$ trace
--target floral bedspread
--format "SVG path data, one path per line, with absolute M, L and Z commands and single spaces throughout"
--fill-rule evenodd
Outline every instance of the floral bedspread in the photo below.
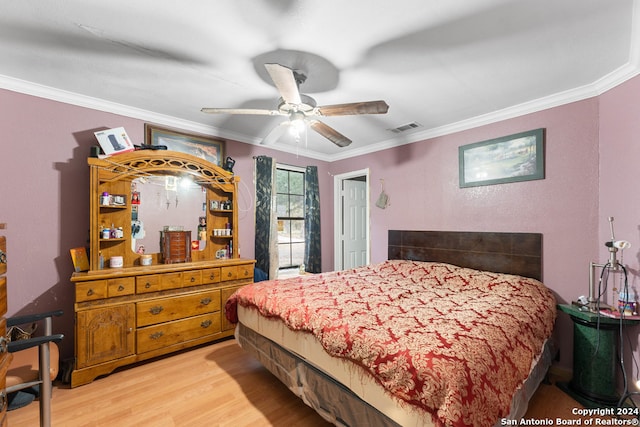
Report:
M 490 426 L 509 413 L 512 396 L 528 375 L 533 361 L 541 351 L 545 340 L 551 335 L 556 316 L 555 299 L 550 290 L 534 279 L 462 268 L 448 264 L 393 260 L 351 270 L 254 283 L 239 290 L 226 303 L 226 314 L 230 321 L 237 322 L 236 304 L 256 308 L 264 316 L 281 318 L 290 329 L 314 334 L 329 354 L 355 362 L 371 373 L 384 388 L 398 398 L 431 413 L 436 424 L 450 426 Z

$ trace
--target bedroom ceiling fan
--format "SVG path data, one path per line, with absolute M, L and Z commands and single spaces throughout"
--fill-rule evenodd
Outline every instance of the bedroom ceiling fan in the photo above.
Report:
M 286 130 L 291 129 L 295 134 L 304 130 L 306 125 L 316 132 L 340 147 L 347 147 L 352 141 L 331 127 L 315 118 L 322 117 L 355 115 L 368 114 L 386 114 L 389 107 L 383 100 L 319 106 L 312 97 L 300 93 L 299 87 L 306 79 L 306 75 L 301 72 L 276 63 L 265 63 L 265 67 L 271 79 L 281 95 L 280 102 L 276 110 L 258 109 L 209 108 L 202 108 L 201 112 L 215 114 L 235 114 L 256 115 L 287 116 L 289 120 L 283 122 L 275 128 L 263 139 L 262 144 L 270 144 L 275 142 Z

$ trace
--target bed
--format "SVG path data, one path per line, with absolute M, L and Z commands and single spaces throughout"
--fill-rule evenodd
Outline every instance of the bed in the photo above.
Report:
M 239 290 L 228 300 L 225 309 L 227 318 L 236 324 L 236 338 L 240 344 L 327 421 L 339 426 L 489 426 L 502 424 L 504 419 L 520 419 L 526 411 L 528 402 L 547 372 L 553 357 L 552 332 L 556 316 L 554 295 L 542 283 L 542 235 L 534 233 L 503 233 L 390 230 L 389 234 L 388 261 L 354 269 L 255 283 Z

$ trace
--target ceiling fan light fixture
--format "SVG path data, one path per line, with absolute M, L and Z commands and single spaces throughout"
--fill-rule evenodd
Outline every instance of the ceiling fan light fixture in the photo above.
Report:
M 293 111 L 290 116 L 291 131 L 294 135 L 298 135 L 305 130 L 305 117 L 304 113 L 297 111 Z
M 323 122 L 319 121 L 314 117 L 343 116 L 370 114 L 386 114 L 389 107 L 384 100 L 327 105 L 318 107 L 315 100 L 310 96 L 300 93 L 299 87 L 306 79 L 306 75 L 298 70 L 275 63 L 270 62 L 264 64 L 267 73 L 281 95 L 277 110 L 214 108 L 203 108 L 202 112 L 211 113 L 270 115 L 288 116 L 289 120 L 283 122 L 263 139 L 262 144 L 270 144 L 278 140 L 284 129 L 288 128 L 290 134 L 299 142 L 301 133 L 307 136 L 307 125 L 312 130 L 340 147 L 345 147 L 351 144 L 351 140 Z

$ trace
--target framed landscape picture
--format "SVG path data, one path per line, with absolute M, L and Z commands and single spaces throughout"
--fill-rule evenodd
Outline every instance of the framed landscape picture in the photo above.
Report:
M 544 129 L 543 128 L 462 146 L 459 147 L 459 178 L 460 188 L 544 179 Z
M 165 146 L 170 150 L 191 154 L 206 160 L 219 166 L 223 166 L 224 158 L 224 141 L 207 136 L 188 133 L 172 129 L 160 127 L 146 123 L 145 126 L 145 145 Z

